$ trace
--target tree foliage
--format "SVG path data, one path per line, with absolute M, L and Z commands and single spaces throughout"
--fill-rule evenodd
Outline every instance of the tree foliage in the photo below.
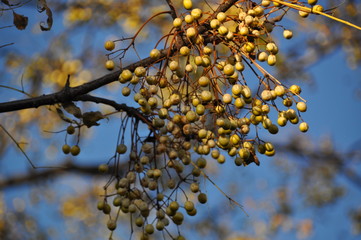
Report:
M 265 158 L 274 156 L 278 150 L 299 155 L 305 151 L 296 141 L 279 147 L 276 140 L 282 130 L 296 125 L 301 132 L 307 132 L 309 127 L 302 115 L 307 109 L 306 99 L 302 98 L 301 87 L 290 79 L 311 79 L 303 73 L 308 66 L 341 45 L 350 53 L 348 61 L 351 67 L 358 67 L 360 60 L 360 28 L 351 22 L 357 23 L 360 17 L 354 10 L 356 4 L 352 1 L 335 8 L 328 8 L 313 1 L 238 1 L 232 0 L 210 3 L 206 1 L 151 1 L 37 1 L 37 11 L 46 14 L 46 24 L 41 19 L 40 30 L 53 32 L 57 17 L 63 17 L 67 31 L 58 35 L 37 57 L 11 50 L 18 47 L 6 42 L 0 47 L 5 53 L 6 75 L 17 76 L 22 69 L 19 89 L 6 81 L 1 86 L 9 98 L 0 104 L 0 111 L 4 117 L 1 123 L 1 152 L 4 153 L 9 143 L 15 145 L 35 170 L 28 176 L 10 178 L 0 183 L 0 187 L 4 188 L 27 181 L 37 181 L 69 171 L 84 174 L 103 173 L 107 180 L 97 184 L 102 187 L 102 191 L 92 189 L 86 194 L 67 199 L 61 206 L 63 216 L 87 219 L 89 226 L 101 218 L 89 207 L 96 204 L 87 195 L 97 195 L 97 209 L 107 217 L 101 220 L 110 231 L 110 240 L 123 220 L 127 219 L 131 236 L 148 239 L 152 236 L 183 240 L 182 227 L 207 202 L 209 194 L 203 184 L 204 181 L 213 186 L 229 203 L 242 209 L 247 216 L 246 209 L 213 180 L 212 171 L 216 163 L 222 166 L 227 161 L 232 161 L 235 167 L 246 167 L 252 164 L 260 165 Z M 335 150 L 307 152 L 307 158 L 318 160 L 304 169 L 303 191 L 312 205 L 324 205 L 341 197 L 344 193 L 343 188 L 334 184 L 336 173 L 340 172 L 357 184 L 361 182 L 356 172 L 347 166 L 344 159 Z M 82 146 L 92 130 L 114 120 L 118 121 L 120 127 L 111 133 L 113 150 L 103 154 L 104 161 L 97 167 L 79 166 L 73 159 L 83 156 Z M 28 127 L 36 125 L 43 135 L 66 156 L 65 164 L 49 167 L 47 161 L 36 161 L 28 154 L 34 144 L 30 144 Z M 2 18 L 10 20 L 18 30 L 27 30 L 29 22 L 28 17 L 18 12 L 26 7 L 28 2 L 12 3 L 2 0 Z M 320 29 L 318 38 L 305 38 L 306 55 L 298 49 L 282 54 L 282 38 L 291 41 L 297 28 Z M 279 210 L 273 213 L 269 234 L 277 230 L 291 213 L 287 189 L 279 188 L 278 193 Z M 103 44 L 107 54 L 102 59 L 94 46 L 97 28 L 111 32 L 113 36 Z M 308 235 L 313 224 L 305 220 L 300 227 L 301 234 Z M 27 95 L 22 100 L 11 100 L 10 90 Z M 3 238 L 13 238 L 17 233 L 2 231 Z M 116 23 L 122 26 L 121 37 L 115 30 Z M 105 68 L 112 72 L 102 75 L 96 73 Z M 359 158 L 359 151 L 350 153 L 351 158 Z M 323 159 L 332 156 L 332 161 L 325 165 Z M 69 36 L 78 34 L 75 45 Z M 216 229 L 219 239 L 223 238 L 222 230 Z M 39 231 L 37 238 L 45 238 L 46 234 Z M 307 17 L 313 19 L 311 24 L 304 24 Z M 352 217 L 359 220 L 359 214 L 355 213 Z M 3 225 L 12 223 L 4 220 Z

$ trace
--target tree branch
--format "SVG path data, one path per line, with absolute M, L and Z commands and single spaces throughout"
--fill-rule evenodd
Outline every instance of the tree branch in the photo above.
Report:
M 58 92 L 27 99 L 6 102 L 0 103 L 0 113 L 7 112 L 16 111 L 24 109 L 33 108 L 37 108 L 41 106 L 58 104 L 60 103 L 73 101 L 77 98 L 112 82 L 117 81 L 120 74 L 124 69 L 128 69 L 133 72 L 136 67 L 141 66 L 146 67 L 156 63 L 157 60 L 152 59 L 148 57 L 119 70 L 106 75 L 92 81 L 76 87 L 72 88 L 65 88 Z M 237 2 L 237 0 L 225 0 L 217 9 L 214 14 L 227 11 L 231 6 Z M 162 49 L 160 58 L 164 58 L 168 55 L 172 55 L 177 49 L 173 48 Z M 201 34 L 205 32 L 209 27 L 209 21 L 206 21 L 203 25 L 199 26 L 199 33 Z
M 173 19 L 177 18 L 177 15 L 176 10 L 171 0 L 166 0 L 167 3 L 171 11 L 171 15 Z
M 82 174 L 92 176 L 99 176 L 100 174 L 98 170 L 98 165 L 86 166 L 78 165 L 71 162 L 68 162 L 58 168 L 54 168 L 48 169 L 41 171 L 30 171 L 26 174 L 17 176 L 14 176 L 4 180 L 0 181 L 0 190 L 17 186 L 34 183 L 41 181 L 53 179 L 66 174 L 73 173 Z M 124 165 L 119 167 L 120 170 L 127 166 Z M 109 171 L 110 173 L 113 171 L 110 167 Z
M 134 117 L 140 120 L 144 123 L 150 126 L 152 125 L 152 122 L 135 108 L 127 106 L 126 104 L 120 104 L 112 100 L 111 100 L 104 98 L 92 96 L 88 94 L 84 95 L 82 95 L 74 98 L 74 101 L 88 101 L 93 102 L 98 104 L 100 103 L 111 106 L 118 111 L 122 111 L 126 112 L 128 116 L 133 117 Z

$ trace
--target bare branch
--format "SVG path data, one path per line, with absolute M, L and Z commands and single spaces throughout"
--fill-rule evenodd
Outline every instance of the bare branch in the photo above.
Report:
M 150 120 L 138 111 L 136 108 L 130 107 L 125 104 L 120 104 L 114 101 L 105 98 L 97 97 L 86 94 L 75 98 L 74 101 L 88 101 L 96 103 L 100 103 L 111 106 L 118 111 L 122 111 L 126 112 L 128 116 L 137 118 L 147 125 L 151 125 L 152 124 Z
M 177 15 L 176 10 L 171 0 L 166 0 L 166 1 L 168 5 L 171 10 L 171 15 L 173 19 L 177 18 Z
M 65 88 L 58 92 L 44 95 L 32 98 L 14 101 L 0 103 L 0 113 L 4 112 L 8 112 L 31 108 L 36 108 L 47 105 L 52 105 L 65 102 L 74 101 L 75 98 L 86 94 L 92 91 L 108 84 L 112 82 L 117 81 L 120 74 L 124 69 L 128 69 L 132 72 L 136 67 L 141 66 L 146 67 L 156 63 L 157 60 L 152 59 L 148 57 L 119 70 L 106 75 L 92 81 L 76 87 L 72 88 Z M 226 0 L 218 7 L 215 13 L 227 11 L 231 6 L 237 2 L 237 0 L 232 0 L 228 1 Z M 161 51 L 160 58 L 163 58 L 174 53 L 176 49 L 172 48 L 173 49 L 168 48 Z M 203 26 L 200 26 L 200 34 L 205 32 L 209 27 L 209 22 L 205 22 Z
M 27 174 L 10 177 L 4 180 L 0 181 L 0 190 L 17 186 L 34 183 L 41 181 L 53 179 L 70 173 L 74 173 L 86 175 L 95 176 L 99 175 L 98 165 L 86 166 L 78 165 L 71 162 L 68 162 L 62 165 L 57 168 L 48 169 L 41 171 L 29 171 Z M 120 169 L 125 169 L 126 165 L 118 167 Z M 112 172 L 112 169 L 110 168 L 109 172 Z

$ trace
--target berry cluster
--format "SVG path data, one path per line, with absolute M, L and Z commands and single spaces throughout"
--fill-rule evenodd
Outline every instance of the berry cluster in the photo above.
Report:
M 302 120 L 300 113 L 307 111 L 307 105 L 301 97 L 301 89 L 297 84 L 287 87 L 270 74 L 266 69 L 277 64 L 278 45 L 274 41 L 270 32 L 276 27 L 283 28 L 283 38 L 291 39 L 293 35 L 292 31 L 277 24 L 287 12 L 284 6 L 276 1 L 240 1 L 227 13 L 218 10 L 214 13 L 204 12 L 198 8 L 194 8 L 191 0 L 183 0 L 183 6 L 187 11 L 173 20 L 173 27 L 167 36 L 168 50 L 152 49 L 150 53 L 151 64 L 130 69 L 124 69 L 119 76 L 119 82 L 123 85 L 122 92 L 123 96 L 131 96 L 139 108 L 141 115 L 149 120 L 150 135 L 146 138 L 141 138 L 137 132 L 139 120 L 128 123 L 135 131 L 128 143 L 124 139 L 124 132 L 116 150 L 113 178 L 105 188 L 106 192 L 105 197 L 98 204 L 98 209 L 110 215 L 114 206 L 118 211 L 115 217 L 110 217 L 108 228 L 113 231 L 116 227 L 116 220 L 120 211 L 131 214 L 132 223 L 143 230 L 142 239 L 146 239 L 156 231 L 165 231 L 174 239 L 185 239 L 181 236 L 175 237 L 166 229 L 172 221 L 175 225 L 181 225 L 185 214 L 192 216 L 196 215 L 195 196 L 201 204 L 207 202 L 207 196 L 200 187 L 201 176 L 209 179 L 205 171 L 207 164 L 213 159 L 221 164 L 226 161 L 227 155 L 234 159 L 235 164 L 245 166 L 253 162 L 259 165 L 259 154 L 270 156 L 275 155 L 275 147 L 271 142 L 262 140 L 263 133 L 278 134 L 279 128 L 291 124 L 298 124 L 300 131 L 304 132 L 308 131 L 308 124 Z M 119 169 L 120 156 L 127 156 L 127 172 Z M 114 41 L 106 41 L 105 50 L 112 51 L 116 48 Z M 323 10 L 316 0 L 307 2 L 319 11 Z M 113 60 L 108 60 L 105 65 L 107 69 L 113 70 L 115 66 Z M 108 164 L 103 164 L 98 169 L 103 172 L 108 171 Z M 113 191 L 109 186 L 111 182 L 115 182 Z M 307 16 L 303 11 L 299 13 L 303 17 Z

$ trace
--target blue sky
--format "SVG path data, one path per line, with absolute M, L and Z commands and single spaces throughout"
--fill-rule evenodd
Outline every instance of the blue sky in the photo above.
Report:
M 320 61 L 309 69 L 316 83 L 312 86 L 299 82 L 303 90 L 302 97 L 307 100 L 308 111 L 302 115 L 304 120 L 308 122 L 310 129 L 305 135 L 317 143 L 326 137 L 330 137 L 338 150 L 346 151 L 353 147 L 357 147 L 361 136 L 359 128 L 361 121 L 361 109 L 360 100 L 356 96 L 356 90 L 361 88 L 361 69 L 350 70 L 347 65 L 345 59 L 345 53 L 339 49 Z M 251 206 L 246 210 L 251 217 L 246 217 L 241 210 L 225 205 L 225 209 L 232 209 L 222 219 L 230 224 L 233 231 L 256 234 L 254 229 L 245 229 L 239 222 L 248 224 L 261 221 L 268 222 L 266 208 L 257 209 L 257 204 L 264 199 L 274 195 L 275 186 L 287 186 L 294 190 L 299 182 L 299 177 L 289 178 L 284 182 L 282 176 L 283 172 L 278 170 L 275 164 L 277 157 L 267 159 L 261 158 L 261 167 L 253 165 L 246 168 L 235 166 L 230 158 L 214 177 L 218 185 L 231 192 L 229 182 L 239 186 L 234 198 L 247 207 L 251 199 L 255 200 L 256 207 Z M 345 196 L 336 204 L 319 209 L 313 208 L 305 208 L 302 201 L 297 194 L 291 197 L 296 210 L 293 217 L 296 222 L 306 218 L 314 219 L 315 231 L 310 239 L 340 239 L 341 234 L 343 239 L 358 239 L 350 234 L 350 223 L 347 219 L 348 214 L 347 209 L 351 206 L 355 207 L 360 206 L 357 200 L 361 198 L 359 189 L 350 184 L 344 178 L 339 178 L 338 182 L 346 184 L 349 189 Z M 120 122 L 114 118 L 109 121 L 103 120 L 100 127 L 92 132 L 94 141 L 82 141 L 82 153 L 75 161 L 82 163 L 103 163 L 112 155 L 117 136 L 114 130 L 118 128 Z M 9 35 L 3 35 L 0 44 L 6 43 L 12 40 L 14 36 L 32 36 L 29 40 L 22 37 L 16 38 L 16 46 L 24 46 L 27 50 L 20 49 L 30 56 L 47 46 L 47 38 L 62 30 L 63 25 L 56 21 L 52 32 L 29 35 L 32 29 L 37 27 L 34 23 L 34 19 L 29 19 L 32 24 L 28 29 L 22 32 L 12 30 Z M 23 172 L 29 168 L 25 158 L 12 146 L 2 158 L 1 162 L 0 175 L 6 176 L 11 173 Z M 58 206 L 50 204 L 51 209 L 44 209 L 49 205 L 45 204 L 42 212 L 27 209 L 38 218 L 42 226 L 57 224 L 60 229 L 65 229 L 64 223 L 60 223 L 56 212 Z M 208 209 L 223 207 L 219 203 L 227 203 L 226 199 L 211 184 L 207 184 L 207 190 L 210 195 L 209 204 L 199 213 L 213 218 L 214 216 Z M 10 189 L 3 192 L 6 200 L 10 207 L 14 198 L 18 197 L 26 199 L 29 193 L 28 185 L 15 189 Z M 282 129 L 274 141 L 286 142 L 290 135 L 298 132 L 297 125 Z M 109 36 L 114 35 L 107 32 L 100 32 L 93 36 L 94 44 L 101 48 L 103 43 Z M 67 192 L 72 191 L 62 184 L 64 180 L 54 182 L 56 187 L 60 186 L 57 193 L 61 195 L 61 191 Z M 295 239 L 294 233 L 277 234 L 275 239 Z M 9 96 L 20 96 L 9 91 L 1 90 L 1 101 Z M 152 45 L 139 45 L 145 56 Z M 82 36 L 81 34 L 72 37 L 72 42 L 77 43 Z M 16 48 L 11 47 L 6 49 L 0 49 L 0 54 L 4 51 L 15 51 Z M 45 157 L 44 153 L 38 153 L 33 156 Z M 198 239 L 187 232 L 189 239 Z M 289 160 L 293 168 L 297 169 L 292 160 Z M 54 136 L 61 141 L 64 136 Z M 47 139 L 39 141 L 43 144 L 47 143 Z M 52 162 L 60 162 L 61 156 Z M 82 186 L 83 182 L 79 181 L 76 185 Z M 0 64 L 4 62 L 0 56 Z M 207 239 L 213 239 L 209 235 Z M 61 235 L 58 239 L 63 239 Z

